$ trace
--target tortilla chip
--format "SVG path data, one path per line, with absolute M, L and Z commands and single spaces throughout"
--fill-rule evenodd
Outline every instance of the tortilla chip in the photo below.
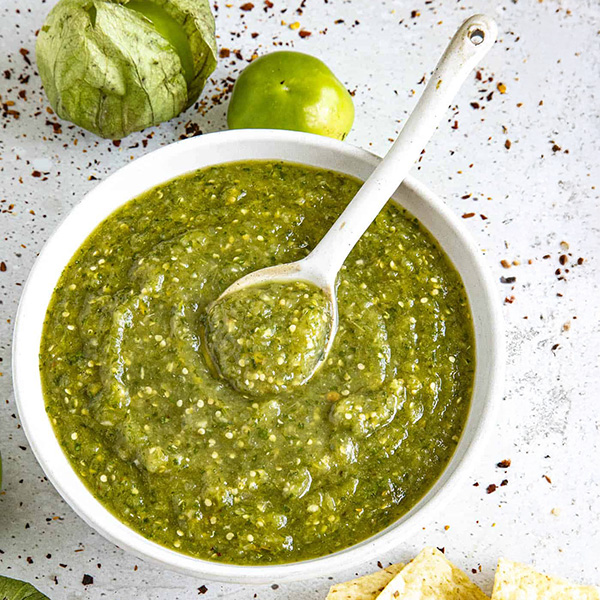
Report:
M 377 600 L 489 600 L 487 596 L 460 570 L 450 563 L 441 552 L 434 548 L 426 548 L 412 561 L 391 581 L 377 598 Z
M 325 600 L 374 600 L 384 588 L 402 569 L 404 565 L 400 563 L 384 568 L 377 572 L 349 581 L 337 584 L 331 587 Z
M 499 559 L 493 589 L 492 600 L 600 600 L 600 588 L 593 586 L 585 586 L 573 585 L 561 578 L 547 576 L 535 571 L 531 567 L 504 559 Z

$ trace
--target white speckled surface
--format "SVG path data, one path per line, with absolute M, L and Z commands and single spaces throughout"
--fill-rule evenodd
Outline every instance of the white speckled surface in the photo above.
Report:
M 383 154 L 423 88 L 419 81 L 428 74 L 454 29 L 472 12 L 487 12 L 499 21 L 500 39 L 481 67 L 482 81 L 470 78 L 424 156 L 417 175 L 447 200 L 457 215 L 476 213 L 465 222 L 481 246 L 498 284 L 498 302 L 504 302 L 509 354 L 506 394 L 490 444 L 472 477 L 434 523 L 424 523 L 422 533 L 386 556 L 375 556 L 359 572 L 377 569 L 376 563 L 410 559 L 424 544 L 445 547 L 449 558 L 472 574 L 474 580 L 490 592 L 496 558 L 506 556 L 582 582 L 600 584 L 600 409 L 600 269 L 598 263 L 600 247 L 599 153 L 600 5 L 594 0 L 515 0 L 459 2 L 306 0 L 302 15 L 295 12 L 301 2 L 275 0 L 271 10 L 258 0 L 251 12 L 240 12 L 242 1 L 218 2 L 217 21 L 220 46 L 233 50 L 220 64 L 204 97 L 210 99 L 227 76 L 234 76 L 248 57 L 274 49 L 273 40 L 322 57 L 355 94 L 357 121 L 348 141 Z M 12 394 L 10 355 L 12 325 L 21 289 L 37 252 L 61 218 L 93 184 L 133 158 L 180 137 L 190 121 L 206 132 L 225 128 L 225 103 L 199 113 L 193 108 L 179 119 L 154 129 L 145 149 L 141 143 L 149 132 L 131 135 L 119 147 L 65 124 L 55 135 L 36 73 L 18 50 L 25 48 L 33 62 L 34 35 L 53 1 L 2 0 L 0 7 L 0 91 L 3 113 L 0 123 L 0 445 L 4 461 L 4 490 L 0 495 L 0 573 L 29 580 L 55 600 L 96 599 L 179 600 L 202 597 L 323 599 L 331 582 L 327 577 L 272 588 L 219 585 L 167 572 L 133 558 L 98 536 L 71 511 L 43 476 L 20 429 Z M 313 35 L 302 39 L 281 21 L 298 22 Z M 505 479 L 509 482 L 488 495 L 486 488 Z M 496 462 L 511 458 L 510 469 L 498 469 Z M 83 574 L 94 576 L 93 585 L 82 585 Z M 507 271 L 499 261 L 521 261 Z M 335 580 L 352 578 L 356 572 L 341 572 Z M 516 277 L 514 284 L 500 283 L 500 277 Z M 506 84 L 505 95 L 495 89 L 498 82 Z M 18 82 L 19 75 L 30 75 L 28 83 Z M 20 112 L 18 120 L 6 109 Z

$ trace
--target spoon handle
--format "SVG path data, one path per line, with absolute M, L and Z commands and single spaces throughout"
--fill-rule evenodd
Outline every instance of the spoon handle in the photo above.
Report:
M 416 106 L 390 150 L 361 188 L 328 232 L 306 259 L 332 283 L 347 256 L 406 176 L 428 142 L 465 79 L 471 71 L 486 54 L 495 42 L 497 34 L 497 27 L 495 21 L 484 15 L 474 15 L 464 22 L 452 39 L 438 63 L 434 72 Z

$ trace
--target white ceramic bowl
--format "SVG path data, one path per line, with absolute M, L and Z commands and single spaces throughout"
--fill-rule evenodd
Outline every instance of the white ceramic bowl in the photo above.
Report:
M 477 362 L 472 404 L 464 432 L 453 457 L 440 478 L 422 500 L 398 521 L 364 541 L 349 548 L 321 558 L 274 566 L 238 566 L 205 561 L 178 553 L 148 540 L 118 520 L 93 497 L 71 467 L 55 436 L 44 406 L 38 359 L 44 316 L 59 276 L 75 252 L 97 225 L 124 203 L 160 183 L 193 170 L 221 163 L 252 159 L 278 159 L 326 168 L 366 179 L 381 159 L 365 151 L 336 140 L 297 132 L 262 130 L 237 130 L 201 136 L 175 143 L 150 153 L 122 168 L 97 186 L 71 211 L 46 244 L 35 264 L 24 289 L 17 316 L 13 352 L 13 370 L 16 398 L 21 421 L 31 446 L 45 473 L 65 500 L 87 523 L 112 542 L 138 556 L 184 573 L 227 582 L 260 583 L 307 578 L 334 572 L 382 555 L 440 512 L 452 489 L 469 472 L 470 464 L 481 452 L 483 440 L 492 423 L 492 410 L 501 392 L 504 362 L 503 333 L 493 284 L 480 259 L 480 252 L 467 235 L 460 222 L 435 195 L 414 179 L 408 177 L 394 195 L 394 200 L 409 210 L 435 236 L 462 276 L 471 305 L 475 329 Z

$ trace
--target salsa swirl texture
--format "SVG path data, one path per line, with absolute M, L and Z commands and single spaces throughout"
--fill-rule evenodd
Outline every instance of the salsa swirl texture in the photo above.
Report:
M 435 239 L 405 210 L 389 202 L 351 253 L 338 276 L 339 330 L 327 360 L 310 381 L 281 393 L 249 394 L 231 387 L 213 368 L 202 339 L 207 307 L 236 279 L 257 269 L 302 258 L 315 246 L 359 188 L 360 182 L 344 174 L 289 163 L 253 161 L 209 167 L 169 181 L 128 202 L 99 225 L 66 266 L 49 305 L 40 350 L 40 366 L 48 414 L 64 452 L 93 495 L 120 520 L 158 544 L 204 559 L 239 564 L 283 563 L 329 554 L 363 540 L 400 518 L 424 495 L 444 470 L 461 436 L 469 410 L 474 374 L 475 350 L 471 315 L 462 280 Z

